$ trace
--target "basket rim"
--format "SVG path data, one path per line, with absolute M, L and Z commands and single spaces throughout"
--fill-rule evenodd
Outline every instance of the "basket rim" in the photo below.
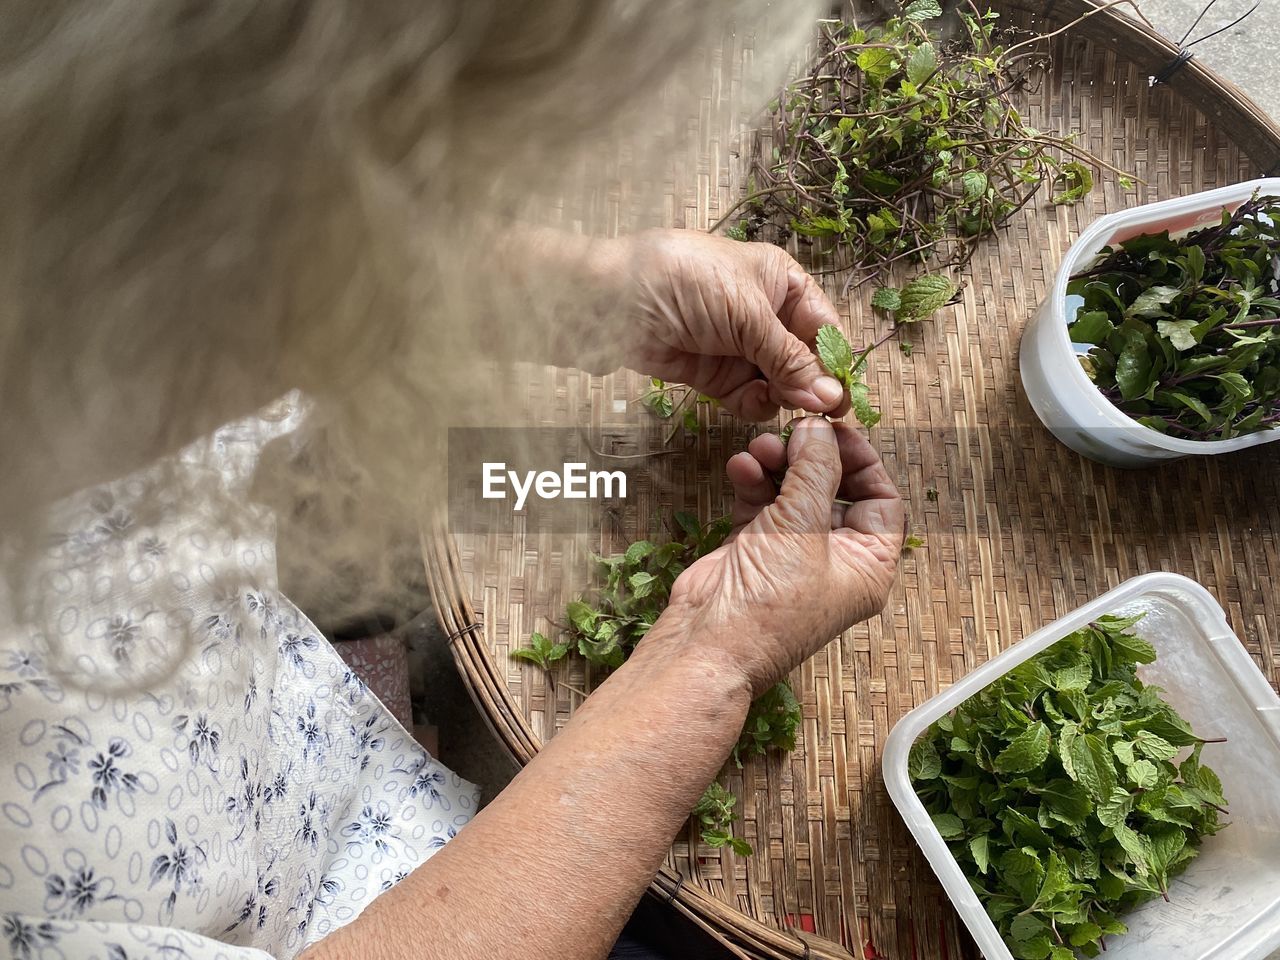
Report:
M 1074 28 L 1079 35 L 1096 41 L 1145 70 L 1149 77 L 1155 77 L 1165 70 L 1174 67 L 1172 74 L 1161 83 L 1185 98 L 1209 119 L 1230 132 L 1230 136 L 1259 167 L 1260 178 L 1280 174 L 1280 123 L 1237 85 L 1216 72 L 1192 53 L 1138 19 L 1126 16 L 1093 0 L 989 0 L 990 7 L 1020 12 L 1042 22 L 1050 29 L 1061 27 L 1093 11 L 1092 15 Z M 1189 56 L 1174 69 L 1183 54 Z

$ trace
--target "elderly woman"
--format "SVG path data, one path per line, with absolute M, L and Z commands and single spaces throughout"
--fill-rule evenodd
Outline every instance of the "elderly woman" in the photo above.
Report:
M 735 492 L 733 537 L 679 578 L 668 609 L 637 649 L 508 788 L 477 813 L 477 792 L 430 758 L 348 670 L 304 615 L 277 591 L 271 505 L 287 494 L 324 507 L 323 539 L 298 552 L 372 590 L 397 582 L 351 561 L 381 528 L 340 522 L 352 501 L 392 526 L 421 513 L 440 427 L 502 400 L 501 362 L 517 358 L 607 370 L 620 365 L 696 386 L 745 419 L 769 419 L 782 407 L 841 416 L 849 401 L 811 352 L 817 328 L 837 315 L 815 282 L 779 249 L 666 230 L 601 241 L 555 227 L 552 198 L 600 178 L 588 158 L 629 130 L 653 131 L 690 79 L 730 4 L 700 0 L 548 0 L 513 4 L 473 0 L 13 0 L 0 11 L 0 450 L 0 944 L 24 958 L 592 958 L 606 955 L 688 812 L 731 749 L 751 700 L 843 629 L 883 606 L 900 549 L 902 506 L 874 451 L 853 428 L 818 417 L 800 420 L 788 447 L 763 436 L 727 464 Z M 318 427 L 346 466 L 261 477 L 259 450 L 304 420 Z M 737 4 L 738 29 L 755 26 L 785 49 L 812 22 L 806 4 Z M 663 150 L 637 140 L 626 152 L 639 184 L 648 178 Z

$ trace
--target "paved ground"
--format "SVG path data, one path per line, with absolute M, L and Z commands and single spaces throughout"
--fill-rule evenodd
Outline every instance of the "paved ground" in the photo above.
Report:
M 1280 0 L 1261 0 L 1258 9 L 1239 26 L 1193 47 L 1196 56 L 1219 73 L 1239 86 L 1274 117 L 1280 119 L 1280 49 Z M 1141 11 L 1160 31 L 1177 43 L 1206 6 L 1207 0 L 1138 0 Z M 1189 43 L 1229 23 L 1252 6 L 1256 0 L 1217 0 L 1188 40 Z

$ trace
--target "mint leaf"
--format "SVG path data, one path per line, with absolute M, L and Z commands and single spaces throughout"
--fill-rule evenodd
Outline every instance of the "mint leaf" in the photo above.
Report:
M 1026 914 L 1020 914 L 1010 924 L 1010 935 L 1016 942 L 1025 942 L 1045 934 L 1047 930 L 1046 924 L 1037 918 Z
M 895 314 L 895 320 L 900 323 L 910 323 L 926 318 L 951 301 L 959 289 L 956 283 L 947 276 L 938 274 L 926 274 L 912 280 L 903 287 L 900 293 L 900 305 Z
M 573 601 L 567 605 L 566 612 L 573 626 L 583 633 L 589 634 L 594 632 L 596 625 L 597 612 L 583 601 Z
M 1048 756 L 1051 744 L 1050 732 L 1044 723 L 1037 722 L 1018 735 L 1009 745 L 996 756 L 994 763 L 995 771 L 1006 773 L 1026 772 L 1039 768 Z
M 642 571 L 632 575 L 628 581 L 634 597 L 641 598 L 648 596 L 659 582 L 658 578 L 652 573 Z
M 881 418 L 880 412 L 874 408 L 869 399 L 869 389 L 866 384 L 859 380 L 850 387 L 851 408 L 859 422 L 868 428 L 877 425 Z
M 1127 767 L 1125 773 L 1130 782 L 1139 789 L 1149 789 L 1155 786 L 1159 779 L 1159 772 L 1155 764 L 1147 760 L 1137 760 Z
M 971 838 L 969 842 L 969 849 L 979 873 L 986 874 L 990 866 L 989 849 L 989 837 L 985 834 Z
M 931 819 L 934 825 L 945 840 L 961 838 L 965 833 L 963 821 L 953 814 L 934 814 Z
M 1097 807 L 1097 818 L 1104 826 L 1113 827 L 1124 824 L 1129 814 L 1133 809 L 1135 797 L 1122 788 L 1114 788 L 1107 799 L 1100 802 Z
M 897 288 L 885 287 L 876 290 L 871 299 L 872 307 L 889 312 L 897 311 L 901 306 L 901 293 Z
M 1116 784 L 1116 775 L 1110 756 L 1099 736 L 1092 734 L 1084 734 L 1074 738 L 1069 747 L 1071 767 L 1069 774 L 1083 786 L 1097 802 L 1108 800 Z
M 942 17 L 942 9 L 937 0 L 914 0 L 903 9 L 903 18 L 910 21 L 922 21 Z
M 857 57 L 857 67 L 871 79 L 877 83 L 882 82 L 898 68 L 892 50 L 882 47 L 873 47 L 863 50 Z
M 753 852 L 751 846 L 744 840 L 732 837 L 731 830 L 732 823 L 739 818 L 734 811 L 738 799 L 717 782 L 712 782 L 705 791 L 690 815 L 701 825 L 701 840 L 716 849 L 728 846 L 738 855 L 749 856 Z
M 926 82 L 937 71 L 938 63 L 936 51 L 931 43 L 925 42 L 916 47 L 907 60 L 906 67 L 906 72 L 909 82 L 918 88 Z
M 941 774 L 941 763 L 938 753 L 933 744 L 926 740 L 921 740 L 914 743 L 909 753 L 908 766 L 908 774 L 912 781 L 922 781 L 936 779 Z
M 838 327 L 831 324 L 825 324 L 819 328 L 816 338 L 817 351 L 820 360 L 827 371 L 847 388 L 851 385 L 852 379 L 851 367 L 853 362 L 853 354 L 850 344 Z
M 795 748 L 795 736 L 802 719 L 801 707 L 787 681 L 780 681 L 754 701 L 750 708 L 740 737 L 732 752 L 732 760 L 741 768 L 743 757 L 763 755 L 770 749 L 789 751 Z
M 1135 751 L 1152 760 L 1171 760 L 1178 754 L 1178 749 L 1163 738 L 1153 733 L 1146 731 L 1140 731 L 1134 736 L 1133 741 Z
M 1143 664 L 1155 662 L 1157 655 L 1156 648 L 1149 642 L 1136 634 L 1128 633 L 1119 633 L 1111 635 L 1112 649 L 1117 656 L 1130 663 Z

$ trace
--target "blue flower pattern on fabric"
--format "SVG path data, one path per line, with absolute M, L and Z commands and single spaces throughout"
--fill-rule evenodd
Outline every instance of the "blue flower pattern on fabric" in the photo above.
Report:
M 58 606 L 47 620 L 62 634 L 52 647 L 38 629 L 23 627 L 0 586 L 0 957 L 130 960 L 185 957 L 194 960 L 284 960 L 348 921 L 451 839 L 476 811 L 478 791 L 432 759 L 373 696 L 300 612 L 276 592 L 272 537 L 225 539 L 183 517 L 159 517 L 134 508 L 148 488 L 134 477 L 73 499 L 64 532 L 49 549 L 64 566 L 52 579 Z M 70 666 L 113 679 L 136 677 L 163 650 L 185 654 L 159 683 L 79 682 Z M 251 460 L 262 435 L 244 424 L 226 428 L 212 442 Z M 151 599 L 177 581 L 183 589 L 180 606 Z

